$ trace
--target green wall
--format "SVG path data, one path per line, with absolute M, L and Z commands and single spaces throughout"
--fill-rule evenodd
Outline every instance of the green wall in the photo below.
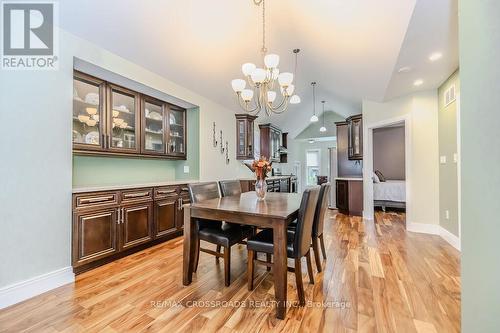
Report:
M 500 246 L 500 227 L 498 210 L 500 201 L 500 137 L 499 133 L 500 115 L 500 0 L 459 0 L 459 28 L 461 97 L 460 117 L 461 143 L 461 161 L 462 261 L 462 331 L 467 333 L 498 332 L 500 327 L 500 264 L 499 260 Z
M 439 110 L 438 114 L 439 152 L 439 156 L 446 156 L 446 164 L 439 164 L 439 205 L 440 225 L 453 234 L 458 237 L 459 235 L 458 210 L 458 176 L 457 163 L 454 162 L 454 154 L 458 153 L 457 138 L 457 101 L 453 102 L 445 107 L 445 92 L 450 86 L 455 85 L 455 91 L 458 96 L 460 89 L 459 71 L 456 71 L 438 89 L 438 100 Z M 446 211 L 449 211 L 449 219 L 446 218 Z
M 187 147 L 188 159 L 184 161 L 139 158 L 79 156 L 73 156 L 73 187 L 112 185 L 124 185 L 142 183 L 159 182 L 172 180 L 199 179 L 199 108 L 188 110 L 187 117 L 188 126 Z M 189 165 L 189 173 L 184 173 L 184 166 Z

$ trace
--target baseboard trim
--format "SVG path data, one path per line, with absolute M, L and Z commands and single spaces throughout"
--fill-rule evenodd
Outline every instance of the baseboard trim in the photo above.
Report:
M 459 251 L 461 251 L 460 239 L 441 226 L 440 225 L 432 224 L 413 223 L 407 222 L 406 227 L 407 231 L 419 233 L 438 235 L 444 240 L 452 246 Z
M 72 267 L 68 266 L 45 274 L 40 275 L 30 279 L 16 283 L 0 288 L 0 309 L 2 309 L 56 288 L 66 284 L 74 282 L 75 278 Z

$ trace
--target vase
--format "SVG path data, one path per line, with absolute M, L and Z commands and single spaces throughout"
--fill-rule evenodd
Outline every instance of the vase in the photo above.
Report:
M 267 193 L 267 182 L 263 179 L 257 179 L 256 183 L 255 184 L 255 190 L 257 197 L 258 201 L 262 201 L 264 200 Z

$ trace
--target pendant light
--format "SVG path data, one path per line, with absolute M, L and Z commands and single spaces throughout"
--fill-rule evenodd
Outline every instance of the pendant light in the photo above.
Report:
M 325 100 L 321 101 L 322 105 L 322 111 L 323 123 L 321 129 L 320 127 L 320 132 L 326 132 L 325 121 L 325 101 L 323 101 Z
M 311 122 L 317 122 L 318 120 L 318 118 L 316 114 L 315 105 L 315 90 L 316 82 L 311 82 L 313 93 L 313 114 L 310 119 Z

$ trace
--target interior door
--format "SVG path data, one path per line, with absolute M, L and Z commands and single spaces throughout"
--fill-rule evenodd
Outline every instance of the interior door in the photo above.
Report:
M 73 265 L 77 266 L 109 256 L 119 251 L 117 233 L 118 217 L 118 208 L 109 208 L 95 211 L 75 214 L 73 225 Z
M 126 249 L 149 241 L 153 239 L 152 234 L 153 209 L 151 201 L 146 203 L 143 203 L 126 206 L 122 208 L 122 218 L 121 222 L 122 230 L 122 249 Z

